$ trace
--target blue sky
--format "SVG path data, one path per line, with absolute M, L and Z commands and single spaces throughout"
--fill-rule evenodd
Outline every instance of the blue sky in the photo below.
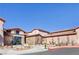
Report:
M 4 25 L 5 28 L 17 28 L 17 27 L 21 28 L 26 31 L 31 31 L 32 29 L 39 28 L 50 32 L 66 29 L 73 28 L 75 26 L 79 26 L 79 4 L 0 4 L 0 17 L 5 19 L 6 21 Z

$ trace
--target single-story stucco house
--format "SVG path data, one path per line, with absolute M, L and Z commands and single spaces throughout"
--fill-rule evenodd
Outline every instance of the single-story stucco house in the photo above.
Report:
M 36 44 L 42 45 L 46 44 L 49 45 L 60 46 L 65 45 L 63 46 L 68 46 L 73 45 L 71 46 L 75 45 L 79 45 L 79 27 L 78 27 L 71 29 L 59 31 L 54 32 L 50 32 L 40 29 L 35 29 L 30 32 L 27 32 L 19 28 L 4 29 L 4 26 L 3 26 L 5 22 L 6 21 L 1 18 L 0 19 L 0 45 L 2 46 L 7 45 L 11 46 L 9 45 L 23 45 L 27 44 L 34 45 L 38 45 Z

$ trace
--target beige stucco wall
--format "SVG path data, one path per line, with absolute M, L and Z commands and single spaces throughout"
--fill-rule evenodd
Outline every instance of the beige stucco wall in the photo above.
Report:
M 77 34 L 76 33 L 77 37 L 77 42 L 79 46 L 79 28 L 75 30 Z
M 34 36 L 32 37 L 26 37 L 26 44 L 32 44 L 33 45 L 38 44 L 42 44 L 42 37 L 40 36 Z
M 59 45 L 60 44 L 65 45 L 67 45 L 65 44 L 72 45 L 72 41 L 73 41 L 73 45 L 77 45 L 77 36 L 75 35 L 66 35 L 68 36 L 63 36 L 51 37 L 43 38 L 43 42 L 46 42 L 48 44 L 52 43 L 52 41 L 56 43 L 55 44 Z M 63 43 L 64 44 L 62 44 L 62 43 Z
M 58 44 L 58 37 L 53 37 L 53 41 L 57 44 Z
M 66 43 L 67 41 L 67 36 L 60 36 L 59 38 L 60 42 L 61 44 L 61 42 Z
M 46 43 L 49 45 L 53 42 L 52 41 L 56 43 L 57 45 L 58 41 L 58 37 L 46 37 L 48 38 L 43 38 L 43 44 Z
M 51 44 L 52 42 L 52 37 L 46 38 L 47 40 L 47 44 Z
M 27 37 L 26 40 L 26 44 L 33 45 L 35 45 L 35 37 Z
M 71 46 L 73 41 L 74 45 L 79 44 L 77 42 L 78 40 L 76 35 L 71 35 L 70 34 L 69 39 L 70 44 Z

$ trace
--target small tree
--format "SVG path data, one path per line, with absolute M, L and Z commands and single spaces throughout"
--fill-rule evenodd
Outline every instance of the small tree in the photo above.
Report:
M 53 39 L 52 40 L 52 45 L 56 44 L 55 43 Z
M 52 41 L 52 45 L 56 44 L 54 43 L 56 42 Z
M 66 46 L 70 43 L 69 41 L 69 37 L 67 35 L 67 39 Z
M 44 46 L 46 50 L 47 48 L 47 43 L 44 43 Z
M 71 41 L 72 47 L 74 45 L 74 41 Z
M 52 43 L 50 40 L 49 42 L 50 46 Z
M 60 44 L 60 40 L 58 36 L 58 44 L 56 45 L 60 46 L 61 42 Z

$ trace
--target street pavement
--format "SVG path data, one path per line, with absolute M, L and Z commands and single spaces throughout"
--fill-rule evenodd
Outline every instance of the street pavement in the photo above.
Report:
M 23 54 L 26 55 L 79 55 L 79 48 L 61 48 L 63 49 L 58 49 L 47 51 L 35 53 Z

